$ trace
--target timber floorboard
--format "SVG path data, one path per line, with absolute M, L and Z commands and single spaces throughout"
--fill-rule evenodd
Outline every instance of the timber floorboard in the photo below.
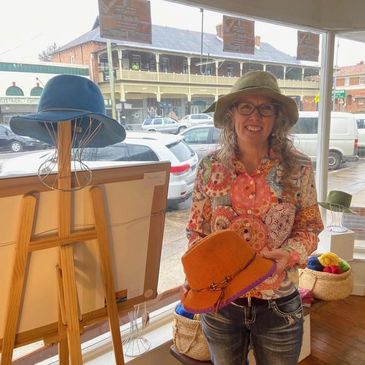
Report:
M 325 302 L 321 302 L 319 306 L 315 305 L 309 309 L 311 321 L 311 355 L 299 363 L 299 365 L 365 365 L 365 296 L 351 296 L 343 300 Z

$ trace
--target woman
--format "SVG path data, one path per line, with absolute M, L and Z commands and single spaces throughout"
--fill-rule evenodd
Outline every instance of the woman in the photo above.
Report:
M 216 313 L 206 313 L 201 316 L 203 329 L 208 341 L 213 363 L 217 365 L 241 365 L 246 363 L 248 349 L 252 346 L 257 365 L 297 365 L 301 347 L 303 328 L 303 316 L 301 300 L 294 284 L 290 279 L 290 273 L 306 265 L 307 257 L 317 248 L 318 236 L 323 227 L 317 203 L 313 170 L 310 159 L 294 149 L 288 135 L 290 129 L 298 119 L 298 111 L 294 100 L 282 94 L 273 75 L 262 71 L 255 71 L 244 74 L 234 85 L 230 93 L 218 99 L 215 104 L 214 125 L 221 129 L 221 149 L 204 158 L 199 165 L 193 195 L 192 209 L 187 227 L 189 246 L 212 232 L 225 229 L 234 230 L 260 254 L 275 261 L 278 268 L 273 275 L 243 297 L 237 299 Z

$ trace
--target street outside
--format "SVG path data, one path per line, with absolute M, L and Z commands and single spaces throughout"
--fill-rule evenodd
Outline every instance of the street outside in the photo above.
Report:
M 159 282 L 158 291 L 161 292 L 181 284 L 183 280 L 184 276 L 181 263 L 181 256 L 186 251 L 187 245 L 187 240 L 185 234 L 185 228 L 188 218 L 191 202 L 191 198 L 186 201 L 178 205 L 178 209 L 174 210 L 167 210 L 165 217 L 165 226 L 161 259 Z M 333 190 L 343 190 L 353 195 L 352 202 L 352 206 L 365 206 L 365 157 L 358 161 L 346 163 L 343 167 L 338 170 L 329 172 L 328 185 L 328 191 Z M 15 157 L 28 152 L 21 152 L 19 153 L 4 153 L 0 154 L 0 171 L 3 160 Z

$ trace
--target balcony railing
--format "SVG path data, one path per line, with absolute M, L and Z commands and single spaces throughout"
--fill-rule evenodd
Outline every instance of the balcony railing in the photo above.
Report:
M 224 87 L 230 87 L 239 77 L 234 77 L 210 75 L 184 74 L 174 73 L 142 71 L 124 70 L 120 73 L 120 69 L 116 69 L 116 78 L 115 82 L 117 83 L 122 80 L 125 81 L 136 81 L 150 83 L 170 83 L 176 85 L 180 84 L 200 85 L 204 85 Z M 314 81 L 292 80 L 278 80 L 280 88 L 286 89 L 319 90 L 319 82 Z M 99 81 L 108 81 L 103 72 L 100 72 L 99 77 Z

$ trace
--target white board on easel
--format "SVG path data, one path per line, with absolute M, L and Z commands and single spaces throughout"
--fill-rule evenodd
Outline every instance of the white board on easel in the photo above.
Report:
M 112 268 L 116 291 L 123 296 L 123 307 L 154 298 L 157 294 L 157 286 L 168 184 L 170 163 L 155 163 L 98 170 L 93 170 L 93 186 L 99 186 L 103 189 L 107 223 L 109 231 Z M 39 196 L 34 229 L 34 236 L 38 238 L 54 234 L 58 224 L 57 191 L 48 190 L 39 181 L 37 176 L 16 178 L 0 179 L 0 290 L 2 297 L 0 304 L 0 339 L 4 336 L 4 325 L 7 299 L 10 288 L 20 205 L 23 195 L 34 191 Z M 18 333 L 31 331 L 42 338 L 42 327 L 58 322 L 58 290 L 57 277 L 58 251 L 57 246 L 45 249 L 36 250 L 31 254 Z M 91 313 L 105 307 L 102 279 L 99 270 L 99 260 L 96 240 L 85 242 L 75 243 L 74 248 L 77 287 L 81 314 Z M 86 229 L 94 225 L 89 188 L 72 192 L 73 230 Z

